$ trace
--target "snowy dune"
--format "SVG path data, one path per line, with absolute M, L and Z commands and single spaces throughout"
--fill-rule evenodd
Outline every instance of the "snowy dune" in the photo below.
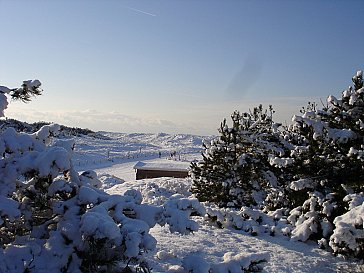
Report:
M 159 152 L 161 155 L 161 159 L 171 159 L 186 160 L 190 161 L 199 157 L 202 150 L 202 143 L 204 140 L 209 141 L 212 137 L 206 137 L 180 134 L 182 135 L 154 134 L 134 134 L 112 133 L 101 132 L 97 134 L 98 138 L 87 136 L 81 137 L 77 137 L 75 151 L 73 158 L 74 166 L 79 169 L 84 169 L 85 167 L 94 165 L 107 167 L 119 163 L 134 162 L 142 160 L 155 159 L 159 158 Z M 171 157 L 174 152 L 176 154 Z

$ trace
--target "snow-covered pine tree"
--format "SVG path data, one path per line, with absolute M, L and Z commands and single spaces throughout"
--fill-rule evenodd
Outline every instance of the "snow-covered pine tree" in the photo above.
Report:
M 353 85 L 343 92 L 339 100 L 332 95 L 328 97 L 327 104 L 320 109 L 315 103 L 311 103 L 301 111 L 302 115 L 292 117 L 294 123 L 291 129 L 291 141 L 295 146 L 291 153 L 295 163 L 291 166 L 292 178 L 290 199 L 297 208 L 293 210 L 289 219 L 297 226 L 293 232 L 295 239 L 306 240 L 313 237 L 320 238 L 327 238 L 331 235 L 335 217 L 341 215 L 347 211 L 348 207 L 344 199 L 347 194 L 363 192 L 364 170 L 364 94 L 362 72 L 358 71 L 353 78 Z M 328 226 L 332 230 L 328 233 Z
M 207 201 L 215 203 L 223 207 L 236 207 L 262 205 L 264 200 L 271 188 L 279 188 L 278 177 L 274 174 L 279 168 L 276 163 L 277 155 L 284 157 L 287 150 L 282 143 L 278 128 L 280 124 L 274 123 L 272 118 L 274 111 L 271 106 L 267 109 L 263 109 L 263 105 L 260 105 L 251 111 L 243 114 L 236 110 L 231 116 L 232 122 L 232 126 L 229 127 L 225 118 L 221 124 L 219 130 L 220 136 L 209 143 L 204 143 L 203 162 L 192 163 L 191 170 L 193 179 L 192 192 L 202 201 Z M 282 160 L 281 164 L 286 164 Z
M 41 86 L 41 82 L 38 80 L 26 80 L 28 81 L 23 81 L 23 83 L 20 88 L 9 88 L 5 86 L 0 86 L 0 117 L 4 117 L 4 111 L 7 107 L 8 106 L 8 102 L 7 98 L 5 94 L 6 94 L 15 100 L 20 100 L 24 102 L 29 102 L 33 96 L 36 96 L 41 95 L 42 91 Z

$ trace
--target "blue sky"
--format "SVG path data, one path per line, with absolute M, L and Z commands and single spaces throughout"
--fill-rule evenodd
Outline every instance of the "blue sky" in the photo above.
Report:
M 6 113 L 8 117 L 31 121 L 43 120 L 92 129 L 125 132 L 152 132 L 216 134 L 220 122 L 235 110 L 246 111 L 259 103 L 272 104 L 276 110 L 276 121 L 287 122 L 308 101 L 324 99 L 330 94 L 338 95 L 351 83 L 350 79 L 358 69 L 364 69 L 364 40 L 362 18 L 364 11 L 364 1 L 328 1 L 237 1 L 169 0 L 159 1 L 75 0 L 21 1 L 0 0 L 0 62 L 0 85 L 12 87 L 18 86 L 22 80 L 36 78 L 43 82 L 44 95 L 25 105 L 17 102 L 11 103 Z

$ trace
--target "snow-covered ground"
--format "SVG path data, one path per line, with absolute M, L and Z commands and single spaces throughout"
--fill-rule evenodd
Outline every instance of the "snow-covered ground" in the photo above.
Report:
M 201 158 L 202 142 L 211 140 L 211 136 L 206 137 L 182 134 L 176 135 L 171 135 L 162 133 L 158 134 L 147 134 L 137 133 L 131 134 L 117 133 L 99 132 L 96 138 L 91 136 L 84 136 L 75 138 L 76 141 L 75 150 L 72 160 L 75 168 L 79 171 L 92 169 L 98 172 L 117 176 L 126 181 L 135 179 L 135 174 L 133 167 L 138 161 L 149 162 L 162 162 L 170 163 L 174 161 L 185 161 L 190 162 Z
M 145 159 L 158 158 L 161 152 L 161 158 L 169 158 L 174 152 L 174 158 L 184 160 L 189 154 L 199 155 L 202 148 L 202 141 L 211 139 L 213 137 L 204 137 L 181 134 L 177 135 L 159 134 L 132 134 L 114 133 L 100 132 L 94 137 L 88 136 L 76 138 L 76 152 L 74 158 L 75 166 L 93 163 L 104 163 L 108 160 L 112 160 L 117 162 L 134 161 L 141 158 Z
M 286 237 L 274 237 L 264 234 L 256 237 L 249 235 L 244 232 L 230 229 L 221 229 L 199 217 L 193 217 L 199 224 L 199 230 L 193 234 L 183 235 L 176 233 L 171 233 L 167 227 L 163 227 L 157 226 L 151 230 L 151 234 L 158 240 L 157 249 L 153 252 L 148 254 L 148 263 L 158 272 L 169 272 L 173 265 L 181 265 L 183 258 L 193 254 L 202 258 L 209 263 L 216 264 L 222 261 L 225 253 L 230 252 L 235 255 L 243 253 L 249 254 L 256 253 L 268 252 L 270 257 L 269 261 L 264 268 L 264 272 L 360 272 L 359 268 L 342 258 L 336 257 L 326 251 L 318 249 L 317 243 L 310 243 L 292 242 Z M 115 185 L 106 191 L 113 194 L 122 193 L 131 188 L 139 190 L 142 192 L 145 202 L 151 203 L 155 203 L 169 197 L 174 192 L 185 195 L 189 195 L 187 190 L 189 182 L 185 179 L 163 178 L 156 179 L 136 180 L 126 182 L 120 185 Z M 125 174 L 125 169 L 121 169 L 120 175 Z M 117 169 L 114 169 L 114 175 L 118 175 Z M 148 193 L 153 188 L 153 194 Z
M 183 260 L 187 257 L 191 257 L 202 263 L 215 264 L 222 263 L 224 255 L 229 252 L 231 256 L 238 255 L 250 255 L 256 253 L 268 253 L 270 259 L 265 265 L 263 272 L 363 272 L 364 268 L 354 261 L 348 261 L 341 257 L 337 257 L 326 251 L 318 249 L 317 243 L 312 242 L 306 243 L 290 241 L 288 237 L 282 236 L 273 237 L 268 234 L 261 234 L 255 237 L 244 232 L 227 228 L 222 229 L 200 217 L 194 215 L 194 219 L 199 225 L 199 231 L 184 235 L 177 233 L 171 233 L 167 227 L 156 226 L 150 232 L 158 241 L 156 250 L 146 254 L 148 264 L 153 268 L 153 272 L 180 272 Z M 130 189 L 137 189 L 142 193 L 144 202 L 157 205 L 162 204 L 176 193 L 186 197 L 191 195 L 188 190 L 191 182 L 187 179 L 165 178 L 135 180 L 135 173 L 133 167 L 138 161 L 155 162 L 173 162 L 173 160 L 191 161 L 199 158 L 202 147 L 202 138 L 188 135 L 144 134 L 128 134 L 102 133 L 105 137 L 100 138 L 86 137 L 80 137 L 76 139 L 76 147 L 73 162 L 78 171 L 91 169 L 97 172 L 100 180 L 104 182 L 103 187 L 111 194 L 121 194 Z

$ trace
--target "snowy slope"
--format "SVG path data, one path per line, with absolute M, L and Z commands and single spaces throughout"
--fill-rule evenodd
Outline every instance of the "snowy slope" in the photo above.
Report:
M 75 137 L 76 142 L 75 151 L 73 158 L 74 166 L 79 169 L 83 169 L 93 165 L 98 165 L 110 166 L 117 163 L 131 162 L 142 160 L 159 158 L 159 152 L 162 159 L 186 160 L 190 161 L 199 157 L 202 150 L 202 143 L 204 140 L 209 141 L 213 138 L 181 134 L 180 135 L 156 134 L 130 134 L 116 133 L 100 132 L 96 134 L 98 137 L 89 136 Z
M 181 266 L 186 257 L 192 257 L 196 263 L 221 264 L 226 253 L 230 252 L 232 256 L 258 254 L 268 252 L 269 260 L 266 264 L 263 272 L 363 272 L 363 267 L 352 261 L 347 261 L 340 257 L 335 257 L 331 253 L 318 249 L 318 245 L 312 242 L 307 243 L 293 242 L 283 235 L 273 237 L 268 234 L 261 234 L 255 237 L 244 232 L 227 228 L 222 229 L 200 217 L 195 216 L 194 220 L 199 224 L 199 231 L 185 235 L 170 232 L 167 227 L 156 226 L 150 232 L 158 241 L 156 250 L 147 254 L 147 261 L 152 268 L 154 272 L 181 272 Z M 130 189 L 135 189 L 141 191 L 143 198 L 143 202 L 158 205 L 162 204 L 176 193 L 186 197 L 190 196 L 189 189 L 191 182 L 187 179 L 161 178 L 136 181 L 133 167 L 139 160 L 155 162 L 155 159 L 166 161 L 172 160 L 169 154 L 175 150 L 182 160 L 191 160 L 200 158 L 202 138 L 193 136 L 181 135 L 174 136 L 163 134 L 156 135 L 150 134 L 128 134 L 102 133 L 108 138 L 98 139 L 87 137 L 76 138 L 76 151 L 73 159 L 74 163 L 79 170 L 93 169 L 98 173 L 100 180 L 104 182 L 104 186 L 109 194 L 121 194 Z M 159 159 L 159 152 L 163 153 L 162 158 Z M 109 151 L 109 158 L 106 156 Z

